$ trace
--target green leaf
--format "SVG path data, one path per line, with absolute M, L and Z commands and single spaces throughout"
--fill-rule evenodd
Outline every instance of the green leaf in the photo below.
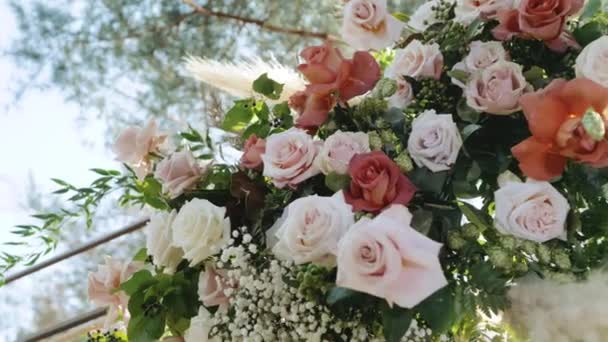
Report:
M 277 82 L 269 78 L 266 72 L 253 82 L 253 89 L 254 91 L 263 95 L 273 100 L 278 100 L 280 97 L 283 90 L 284 85 Z
M 441 334 L 447 331 L 456 322 L 458 318 L 455 313 L 455 301 L 451 289 L 448 287 L 444 287 L 426 299 L 415 308 L 424 320 L 433 331 L 434 334 Z
M 272 110 L 273 114 L 276 118 L 281 119 L 286 116 L 291 116 L 291 111 L 288 105 L 288 102 L 283 102 L 274 106 Z
M 342 175 L 332 172 L 325 177 L 325 185 L 330 189 L 335 192 L 337 192 L 349 186 L 351 179 L 348 175 Z
M 358 295 L 360 293 L 356 291 L 351 289 L 339 287 L 335 287 L 330 290 L 329 291 L 327 295 L 327 302 L 329 305 L 333 305 L 337 303 L 351 298 Z
M 155 315 L 139 315 L 130 319 L 127 331 L 129 342 L 149 342 L 158 340 L 163 334 L 165 330 L 165 325 L 166 315 L 164 311 L 160 311 Z
M 415 169 L 411 172 L 408 175 L 410 179 L 418 189 L 424 192 L 429 192 L 438 194 L 442 192 L 443 187 L 448 176 L 448 171 L 433 172 L 424 167 L 420 167 Z
M 467 83 L 470 75 L 466 71 L 455 69 L 452 70 L 447 72 L 447 74 L 448 76 L 456 79 L 461 82 L 465 84 Z
M 481 126 L 476 124 L 470 124 L 466 126 L 465 126 L 463 130 L 462 131 L 462 138 L 464 142 L 468 137 L 469 137 L 476 131 L 481 128 Z
M 418 209 L 412 213 L 413 217 L 411 222 L 411 226 L 416 230 L 421 233 L 426 235 L 430 232 L 431 226 L 433 222 L 433 215 L 432 211 L 422 209 Z
M 458 201 L 458 205 L 461 211 L 470 222 L 480 227 L 487 227 L 492 226 L 492 220 L 490 216 L 486 213 L 476 208 L 472 205 L 468 203 Z
M 270 126 L 267 122 L 259 121 L 250 125 L 242 134 L 242 139 L 245 140 L 247 139 L 253 134 L 260 138 L 266 138 L 268 135 L 270 131 Z
M 595 21 L 592 21 L 574 30 L 573 34 L 577 42 L 583 47 L 594 41 L 599 38 L 603 35 L 603 29 L 601 24 Z
M 239 132 L 246 128 L 250 124 L 254 117 L 254 113 L 252 108 L 256 103 L 251 99 L 247 99 L 236 101 L 234 106 L 227 112 L 222 124 L 222 128 L 227 131 L 234 132 Z
M 156 280 L 148 270 L 142 270 L 135 273 L 125 282 L 120 285 L 120 289 L 124 291 L 130 296 L 139 291 L 152 285 L 156 283 Z
M 410 17 L 407 13 L 399 12 L 395 12 L 391 14 L 394 17 L 398 20 L 405 23 L 409 22 L 410 18 Z
M 474 124 L 478 122 L 480 117 L 480 113 L 473 109 L 468 106 L 465 98 L 463 98 L 458 102 L 457 107 L 457 113 L 462 120 L 468 122 L 472 123 Z
M 385 300 L 381 306 L 382 318 L 382 322 L 385 340 L 388 342 L 399 342 L 403 337 L 409 328 L 414 315 L 414 311 L 396 306 L 389 307 Z
M 142 262 L 146 260 L 148 256 L 147 249 L 148 248 L 141 248 L 135 255 L 133 258 L 133 261 L 140 261 Z
M 472 39 L 483 31 L 483 29 L 485 21 L 481 18 L 477 18 L 467 27 L 466 36 L 465 36 L 467 41 L 471 41 Z
M 591 18 L 597 13 L 602 11 L 603 7 L 603 1 L 601 0 L 589 0 L 586 5 L 583 11 L 579 17 L 580 22 L 581 21 L 585 21 L 587 19 Z

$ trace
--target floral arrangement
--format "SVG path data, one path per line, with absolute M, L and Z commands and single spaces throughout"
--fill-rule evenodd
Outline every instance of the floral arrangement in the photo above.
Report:
M 344 5 L 342 39 L 357 51 L 347 58 L 334 41 L 303 49 L 297 69 L 306 81 L 283 85 L 263 74 L 252 83 L 253 97 L 236 101 L 221 123 L 225 131 L 238 133 L 244 151 L 238 163 L 222 162 L 213 150 L 210 136 L 191 129 L 180 133 L 176 149 L 165 148 L 169 136 L 159 133 L 153 120 L 143 128 L 131 127 L 119 136 L 113 150 L 129 171 L 126 175 L 110 170 L 98 170 L 105 188 L 74 200 L 86 200 L 115 188 L 125 189 L 120 204 L 142 204 L 156 209 L 145 229 L 147 244 L 130 263 L 109 259 L 88 279 L 91 300 L 111 307 L 108 324 L 123 320 L 129 340 L 216 341 L 423 341 L 517 339 L 507 323 L 497 324 L 495 318 L 516 302 L 518 313 L 533 305 L 533 293 L 566 281 L 571 289 L 586 288 L 578 283 L 603 266 L 608 254 L 608 144 L 606 132 L 608 113 L 608 19 L 600 1 L 566 0 L 432 0 L 410 15 L 390 12 L 385 0 L 348 0 Z M 540 328 L 515 322 L 528 314 L 509 315 L 513 326 L 525 327 L 519 336 L 546 337 Z M 64 182 L 59 192 L 82 191 Z M 533 279 L 546 287 L 527 285 Z

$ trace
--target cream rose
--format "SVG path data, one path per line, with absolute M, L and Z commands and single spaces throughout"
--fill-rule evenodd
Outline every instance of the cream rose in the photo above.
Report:
M 566 221 L 570 207 L 566 198 L 549 183 L 529 180 L 525 183 L 511 181 L 505 182 L 504 186 L 495 192 L 495 226 L 499 232 L 516 237 L 541 243 L 557 238 L 566 240 Z
M 205 168 L 201 167 L 196 160 L 191 151 L 187 150 L 183 150 L 163 159 L 157 166 L 155 177 L 161 181 L 164 193 L 167 193 L 172 199 L 177 197 L 182 194 L 185 190 L 192 188 L 199 181 L 206 171 L 208 163 L 206 164 Z
M 129 127 L 122 132 L 117 138 L 112 148 L 118 161 L 128 164 L 133 167 L 136 174 L 140 179 L 145 177 L 151 170 L 152 164 L 149 158 L 149 153 L 156 153 L 160 152 L 160 148 L 166 139 L 166 135 L 157 133 L 157 126 L 155 120 L 150 120 L 143 129 L 135 126 Z
M 435 13 L 432 8 L 440 4 L 440 0 L 432 0 L 426 2 L 419 6 L 411 16 L 408 22 L 408 26 L 416 31 L 421 32 L 425 31 L 428 27 L 440 21 L 435 17 Z
M 201 273 L 199 279 L 198 292 L 199 298 L 206 307 L 219 306 L 227 306 L 229 302 L 229 298 L 225 295 L 224 290 L 229 288 L 226 277 L 226 272 L 220 270 L 216 270 L 212 265 L 207 265 L 205 271 Z
M 320 149 L 322 142 L 313 140 L 311 136 L 301 129 L 292 128 L 287 131 L 271 135 L 267 138 L 266 145 L 266 150 L 262 157 L 264 170 L 263 175 L 271 178 L 275 186 L 282 188 L 286 186 L 294 187 L 301 182 L 320 173 L 320 169 L 313 163 Z
M 507 115 L 520 110 L 519 100 L 522 95 L 532 89 L 527 83 L 522 73 L 522 67 L 515 63 L 507 61 L 500 61 L 479 72 L 473 73 L 468 81 L 464 90 L 468 106 L 477 111 L 500 115 Z
M 443 68 L 443 57 L 439 49 L 439 45 L 435 43 L 426 45 L 417 40 L 413 40 L 403 49 L 397 49 L 394 60 L 386 69 L 386 76 L 396 80 L 405 76 L 416 78 L 430 78 L 439 79 Z
M 411 157 L 419 167 L 425 166 L 433 172 L 449 170 L 456 160 L 463 143 L 458 128 L 454 122 L 451 114 L 438 114 L 433 110 L 427 110 L 414 119 L 412 126 L 412 131 L 409 137 L 407 149 Z
M 410 224 L 412 216 L 406 207 L 401 205 L 393 205 L 373 219 L 363 218 L 354 225 L 346 234 L 339 243 L 337 261 L 338 270 L 336 284 L 341 287 L 349 288 L 386 299 L 389 305 L 396 304 L 401 307 L 408 308 L 413 307 L 438 290 L 448 284 L 440 264 L 438 255 L 442 245 L 430 239 L 413 229 Z
M 370 152 L 369 142 L 369 138 L 366 133 L 358 132 L 347 132 L 337 131 L 326 139 L 315 161 L 316 165 L 323 174 L 327 175 L 333 172 L 342 175 L 348 173 L 348 165 L 353 156 L 360 153 Z
M 390 107 L 402 109 L 407 107 L 414 99 L 413 90 L 409 82 L 401 77 L 396 80 L 397 88 L 396 92 L 392 96 L 388 98 L 388 103 Z
M 456 0 L 456 5 L 454 9 L 455 15 L 455 21 L 462 23 L 466 25 L 470 24 L 479 17 L 486 19 L 495 19 L 499 11 L 506 10 L 514 8 L 514 0 Z
M 342 36 L 345 42 L 357 50 L 380 50 L 390 46 L 399 39 L 402 29 L 406 25 L 388 13 L 386 0 L 352 0 L 345 4 L 343 15 Z
M 164 271 L 169 274 L 173 274 L 183 258 L 183 252 L 181 248 L 173 246 L 172 239 L 172 224 L 176 215 L 176 210 L 169 213 L 158 213 L 152 216 L 149 222 L 144 229 L 146 237 L 146 246 L 148 255 L 152 256 L 154 265 L 164 267 Z
M 186 330 L 184 334 L 184 338 L 185 342 L 221 342 L 220 338 L 216 336 L 212 337 L 209 336 L 212 328 L 214 324 L 211 315 L 203 305 L 199 309 L 198 315 L 192 318 L 190 322 L 190 327 Z
M 335 266 L 335 255 L 338 243 L 340 239 L 354 222 L 354 215 L 351 207 L 345 201 L 341 191 L 330 197 L 310 196 L 297 199 L 286 208 L 283 215 L 267 233 L 269 242 L 276 241 L 272 249 L 273 253 L 280 259 L 294 261 L 297 265 L 310 262 L 321 265 L 331 267 Z
M 501 42 L 493 41 L 486 42 L 474 41 L 470 45 L 470 51 L 464 60 L 455 64 L 452 70 L 459 70 L 468 73 L 472 73 L 479 72 L 500 61 L 508 61 L 509 59 L 508 55 Z M 458 79 L 452 78 L 452 83 L 464 88 L 465 84 Z
M 192 267 L 205 259 L 219 252 L 227 244 L 230 237 L 230 220 L 226 217 L 226 209 L 223 207 L 218 207 L 206 200 L 195 198 L 188 202 L 180 209 L 173 222 L 173 241 L 176 246 L 182 248 L 184 252 L 184 258 L 190 261 Z
M 608 36 L 602 36 L 585 47 L 576 59 L 575 67 L 576 77 L 586 78 L 595 82 L 605 87 L 608 87 Z

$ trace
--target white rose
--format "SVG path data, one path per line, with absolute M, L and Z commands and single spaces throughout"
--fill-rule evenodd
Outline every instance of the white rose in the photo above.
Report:
M 285 210 L 282 217 L 277 222 L 267 233 L 269 237 L 269 245 L 276 241 L 272 250 L 277 257 L 284 260 L 293 260 L 297 265 L 310 262 L 329 267 L 335 266 L 335 258 L 338 242 L 350 226 L 354 224 L 354 215 L 352 211 L 352 207 L 345 202 L 342 190 L 331 197 L 321 197 L 316 195 L 300 198 L 291 203 Z
M 470 24 L 479 17 L 486 19 L 496 19 L 498 11 L 514 8 L 514 0 L 456 0 L 456 6 L 454 10 L 455 14 L 455 21 L 466 25 Z
M 152 256 L 154 265 L 164 267 L 165 272 L 171 274 L 175 272 L 177 267 L 183 258 L 183 252 L 181 248 L 175 247 L 172 243 L 172 224 L 176 215 L 176 210 L 169 213 L 158 213 L 152 216 L 149 223 L 146 226 L 144 230 L 146 237 L 146 246 L 148 255 Z
M 458 128 L 454 122 L 451 114 L 436 114 L 435 110 L 427 110 L 414 119 L 412 126 L 412 131 L 408 140 L 408 151 L 411 157 L 419 167 L 424 166 L 434 172 L 449 170 L 456 161 L 461 147 L 463 143 Z
M 204 306 L 200 306 L 198 315 L 192 318 L 190 322 L 190 326 L 184 334 L 184 342 L 221 342 L 220 338 L 216 336 L 210 338 L 209 335 L 212 328 L 214 324 L 213 323 L 211 314 L 207 310 Z
M 342 31 L 343 40 L 357 50 L 367 50 L 371 49 L 380 50 L 390 46 L 400 38 L 401 31 L 406 25 L 388 13 L 387 8 L 386 0 L 351 0 L 344 7 Z
M 500 61 L 509 61 L 508 55 L 501 42 L 493 41 L 486 42 L 474 41 L 470 43 L 470 51 L 466 57 L 462 61 L 455 64 L 452 70 L 458 70 L 470 73 L 481 71 Z M 452 82 L 457 85 L 464 88 L 465 84 L 458 79 L 452 78 Z
M 586 78 L 595 82 L 605 87 L 608 87 L 608 36 L 602 36 L 585 47 L 576 59 L 575 67 L 576 77 Z
M 230 237 L 230 220 L 226 216 L 226 209 L 222 207 L 218 207 L 206 200 L 195 198 L 185 204 L 180 210 L 173 222 L 173 241 L 175 245 L 182 248 L 184 252 L 184 258 L 190 261 L 190 265 L 194 266 L 208 257 L 218 253 L 227 244 Z
M 464 90 L 468 106 L 479 112 L 484 112 L 499 115 L 507 115 L 520 110 L 519 100 L 522 95 L 532 89 L 526 80 L 522 72 L 522 67 L 515 63 L 507 61 L 499 61 L 480 72 L 475 73 L 470 77 Z
M 397 85 L 397 90 L 392 96 L 388 98 L 389 107 L 399 108 L 400 109 L 406 108 L 414 99 L 413 90 L 410 83 L 400 76 L 396 81 Z
M 369 142 L 369 138 L 366 133 L 360 132 L 346 132 L 338 131 L 327 138 L 316 159 L 315 163 L 322 173 L 327 175 L 333 172 L 339 174 L 347 174 L 349 163 L 353 156 L 357 154 L 370 152 Z
M 275 186 L 282 188 L 288 185 L 294 187 L 301 182 L 320 173 L 318 167 L 314 165 L 314 161 L 320 149 L 322 142 L 313 140 L 311 136 L 301 129 L 291 128 L 289 130 L 269 136 L 266 141 L 266 148 L 265 152 L 262 156 L 264 170 L 263 175 L 271 178 Z
M 413 40 L 403 49 L 397 49 L 395 55 L 393 62 L 386 68 L 386 76 L 396 80 L 404 76 L 416 78 L 430 78 L 439 79 L 443 68 L 443 57 L 439 49 L 439 45 L 435 43 L 426 45 L 417 40 Z
M 408 22 L 408 26 L 415 30 L 419 32 L 423 32 L 430 26 L 438 21 L 432 8 L 440 4 L 440 0 L 431 0 L 419 6 L 416 10 L 411 16 Z
M 495 226 L 501 233 L 541 243 L 557 238 L 566 240 L 566 232 L 565 225 L 570 207 L 566 198 L 547 182 L 529 180 L 525 183 L 509 182 L 495 192 Z

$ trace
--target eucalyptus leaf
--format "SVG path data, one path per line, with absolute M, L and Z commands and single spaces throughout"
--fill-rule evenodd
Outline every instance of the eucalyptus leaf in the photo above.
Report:
M 328 291 L 326 300 L 329 305 L 333 305 L 337 303 L 359 295 L 359 292 L 346 288 L 339 287 L 335 287 Z
M 411 225 L 414 229 L 423 234 L 426 235 L 428 234 L 431 228 L 433 221 L 433 215 L 432 211 L 422 209 L 418 209 L 412 213 L 413 217 L 411 223 Z
M 474 109 L 469 107 L 466 102 L 466 99 L 463 98 L 458 102 L 457 107 L 457 113 L 460 118 L 464 121 L 474 124 L 478 122 L 480 117 L 480 113 L 475 110 Z

